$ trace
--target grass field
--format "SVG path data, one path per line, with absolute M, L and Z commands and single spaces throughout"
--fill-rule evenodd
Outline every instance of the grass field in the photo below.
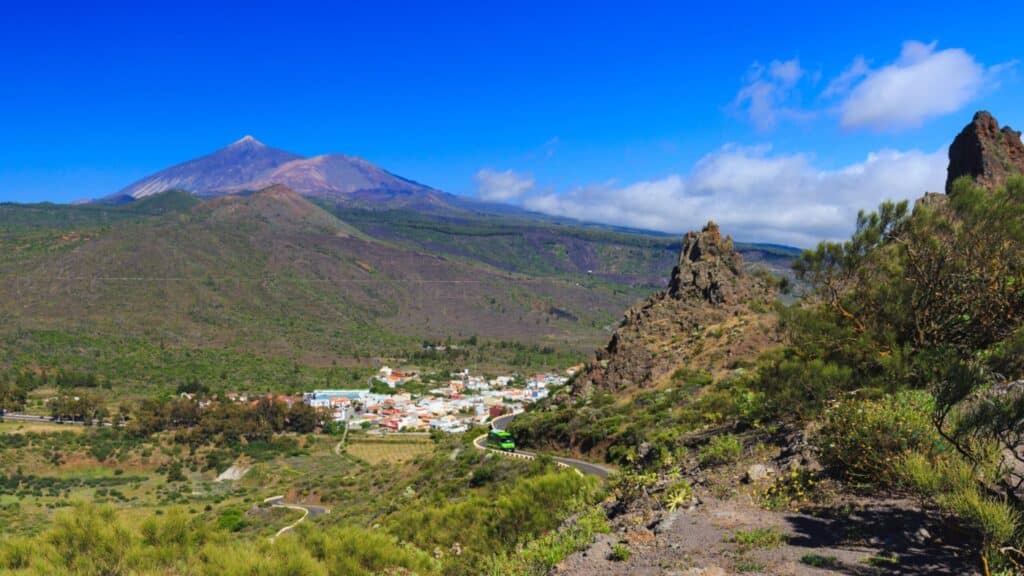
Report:
M 363 436 L 351 438 L 347 447 L 347 454 L 371 465 L 375 465 L 383 462 L 392 463 L 398 463 L 411 460 L 421 455 L 429 453 L 433 447 L 433 442 L 426 436 L 412 436 L 388 438 L 376 438 Z

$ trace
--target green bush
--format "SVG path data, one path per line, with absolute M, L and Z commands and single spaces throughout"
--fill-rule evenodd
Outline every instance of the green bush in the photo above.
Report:
M 593 503 L 599 496 L 599 486 L 595 479 L 567 471 L 554 471 L 509 482 L 488 484 L 465 498 L 432 501 L 422 506 L 406 506 L 390 515 L 383 524 L 396 536 L 424 550 L 449 550 L 457 544 L 462 551 L 459 557 L 446 557 L 451 573 L 470 574 L 491 555 L 528 541 L 556 528 L 565 517 Z M 444 462 L 449 469 L 452 463 Z
M 245 520 L 243 511 L 236 509 L 227 509 L 222 512 L 218 518 L 217 524 L 219 528 L 231 532 L 237 532 L 243 529 L 249 523 Z
M 428 554 L 409 545 L 403 544 L 393 537 L 381 531 L 372 531 L 350 526 L 337 527 L 326 530 L 306 525 L 299 532 L 299 538 L 305 548 L 311 552 L 312 557 L 325 565 L 329 574 L 342 574 L 354 576 L 370 576 L 387 572 L 400 567 L 410 572 L 394 572 L 403 573 L 430 574 L 436 572 L 438 563 Z
M 1013 540 L 1021 521 L 1021 513 L 1006 502 L 993 499 L 983 494 L 975 471 L 957 455 L 953 456 L 930 459 L 921 454 L 913 453 L 904 456 L 897 465 L 896 469 L 903 484 L 924 498 L 936 503 L 945 512 L 956 517 L 979 532 L 984 546 L 988 552 Z
M 32 562 L 34 556 L 38 555 L 38 549 L 31 540 L 27 539 L 11 537 L 5 537 L 0 544 L 0 571 L 17 570 L 29 568 Z
M 886 483 L 895 480 L 895 467 L 902 457 L 911 452 L 934 454 L 945 450 L 931 420 L 934 401 L 928 393 L 921 391 L 905 391 L 876 400 L 850 400 L 839 402 L 827 410 L 825 423 L 815 440 L 821 451 L 822 463 L 834 474 L 854 481 L 874 483 Z
M 100 507 L 84 504 L 57 517 L 55 524 L 45 537 L 46 542 L 52 546 L 56 562 L 71 573 L 80 574 L 119 574 L 126 573 L 126 557 L 132 540 L 131 533 L 120 525 L 112 508 Z
M 1015 379 L 1024 376 L 1024 326 L 1016 330 L 1012 335 L 993 348 L 988 357 L 989 365 L 997 372 L 1010 379 Z
M 673 511 L 689 505 L 694 501 L 694 494 L 692 486 L 685 480 L 681 480 L 666 489 L 663 502 L 668 510 Z
M 487 575 L 504 576 L 512 574 L 519 576 L 544 576 L 561 561 L 572 553 L 582 550 L 592 543 L 596 535 L 610 532 L 604 510 L 599 506 L 592 506 L 581 514 L 567 526 L 539 537 L 512 555 L 498 554 L 491 558 L 485 571 Z
M 608 557 L 612 561 L 620 562 L 627 561 L 631 555 L 629 548 L 624 543 L 617 543 L 611 547 L 612 549 Z
M 740 548 L 745 550 L 752 549 L 763 549 L 778 548 L 787 542 L 789 537 L 775 528 L 756 528 L 756 529 L 736 531 L 730 539 L 730 541 L 736 543 Z
M 843 564 L 834 556 L 826 556 L 810 553 L 801 557 L 800 562 L 806 565 L 823 569 L 839 569 Z
M 725 434 L 712 437 L 710 441 L 699 450 L 698 455 L 698 459 L 701 465 L 707 467 L 732 463 L 737 462 L 742 453 L 742 444 L 739 438 L 730 434 Z

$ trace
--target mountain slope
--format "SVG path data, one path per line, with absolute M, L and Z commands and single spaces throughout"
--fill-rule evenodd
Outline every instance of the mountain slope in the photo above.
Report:
M 286 186 L 304 196 L 337 200 L 345 199 L 372 206 L 392 202 L 396 205 L 422 207 L 455 205 L 448 201 L 448 195 L 395 175 L 363 159 L 339 154 L 329 154 L 308 158 L 289 152 L 269 147 L 249 135 L 220 150 L 157 172 L 103 199 L 101 203 L 112 204 L 127 203 L 172 189 L 184 190 L 202 197 L 210 197 L 259 190 L 278 184 Z
M 184 190 L 200 195 L 209 195 L 226 188 L 235 187 L 260 179 L 287 162 L 300 159 L 299 155 L 266 146 L 249 135 L 213 153 L 167 168 L 127 186 L 112 197 L 122 197 L 141 198 L 172 189 Z
M 27 240 L 25 235 L 0 236 L 7 257 L 0 259 L 0 315 L 7 330 L 57 330 L 102 337 L 129 337 L 183 347 L 228 347 L 262 354 L 302 358 L 311 362 L 411 351 L 425 338 L 478 337 L 586 349 L 604 338 L 603 328 L 630 301 L 628 295 L 603 288 L 589 288 L 562 278 L 528 276 L 374 240 L 289 189 L 277 186 L 254 193 L 213 198 L 188 210 L 143 218 L 85 232 L 59 231 L 42 238 L 36 250 L 16 251 Z
M 262 178 L 236 186 L 223 187 L 219 191 L 232 192 L 247 189 L 258 189 L 274 184 L 281 184 L 303 195 L 317 197 L 331 197 L 348 195 L 359 191 L 428 192 L 428 187 L 394 175 L 361 158 L 337 154 L 327 154 L 306 159 L 299 159 L 288 162 L 278 167 Z

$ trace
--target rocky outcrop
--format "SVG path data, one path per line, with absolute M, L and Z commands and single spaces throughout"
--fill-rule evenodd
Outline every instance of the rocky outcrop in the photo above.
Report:
M 741 295 L 737 291 L 741 284 L 739 279 L 743 273 L 743 257 L 735 252 L 731 238 L 727 237 L 723 239 L 717 225 L 710 221 L 701 232 L 690 232 L 685 236 L 678 264 L 673 271 L 668 290 L 669 297 L 680 299 L 702 299 L 713 306 L 736 301 Z
M 595 390 L 613 391 L 636 387 L 645 388 L 658 383 L 681 367 L 710 370 L 750 356 L 764 347 L 768 329 L 756 319 L 750 305 L 757 303 L 765 308 L 773 294 L 765 279 L 745 272 L 742 256 L 735 252 L 731 238 L 722 236 L 717 225 L 710 221 L 700 232 L 690 232 L 685 236 L 678 263 L 674 269 L 668 288 L 629 310 L 607 346 L 598 352 L 595 359 L 573 383 L 573 394 L 584 397 Z
M 1021 139 L 1021 132 L 1013 130 L 1008 126 L 1000 128 L 998 121 L 987 111 L 978 111 L 968 125 L 957 135 L 949 149 L 949 161 L 946 184 L 946 192 L 951 193 L 953 181 L 963 176 L 970 176 L 981 186 L 992 189 L 1003 185 L 1009 175 L 1024 173 L 1024 146 Z

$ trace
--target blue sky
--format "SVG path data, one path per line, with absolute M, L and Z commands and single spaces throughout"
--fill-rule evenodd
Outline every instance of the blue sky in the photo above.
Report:
M 988 108 L 1004 123 L 1024 128 L 1022 2 L 994 2 L 982 10 L 963 4 L 863 2 L 841 9 L 826 2 L 718 3 L 577 2 L 353 3 L 285 3 L 92 3 L 88 6 L 23 1 L 5 7 L 0 37 L 0 201 L 65 201 L 108 194 L 155 170 L 209 152 L 250 133 L 270 145 L 309 155 L 335 151 L 361 156 L 399 174 L 457 194 L 480 195 L 581 218 L 678 231 L 715 217 L 743 238 L 805 243 L 846 233 L 856 209 L 889 197 L 911 197 L 943 178 L 945 147 L 977 108 Z

